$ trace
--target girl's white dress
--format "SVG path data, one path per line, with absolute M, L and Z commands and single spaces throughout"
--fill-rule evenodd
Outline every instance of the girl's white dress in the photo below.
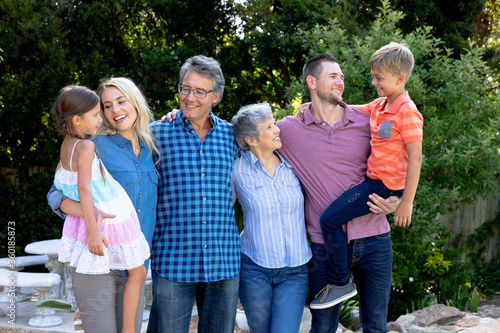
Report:
M 92 164 L 91 190 L 95 207 L 106 213 L 117 215 L 112 219 L 104 219 L 99 227 L 100 232 L 107 240 L 109 248 L 104 247 L 104 256 L 99 256 L 89 253 L 86 240 L 87 232 L 85 221 L 83 218 L 70 215 L 66 217 L 63 229 L 61 246 L 59 252 L 59 261 L 68 263 L 72 267 L 76 267 L 76 272 L 84 274 L 105 274 L 113 270 L 129 270 L 143 265 L 145 260 L 149 258 L 150 254 L 149 246 L 141 230 L 137 214 L 131 201 L 124 189 L 109 173 L 102 164 L 95 154 Z M 55 175 L 54 184 L 66 197 L 80 202 L 78 192 L 78 172 L 73 171 L 70 161 L 70 171 L 61 167 Z M 101 172 L 101 165 L 104 171 L 105 179 L 103 179 Z M 71 159 L 72 160 L 74 150 L 79 139 L 73 148 Z

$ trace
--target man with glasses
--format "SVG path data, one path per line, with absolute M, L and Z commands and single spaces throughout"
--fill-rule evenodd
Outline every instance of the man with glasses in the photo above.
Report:
M 150 127 L 161 155 L 157 167 L 160 178 L 156 225 L 153 240 L 151 261 L 153 284 L 153 300 L 148 328 L 148 332 L 188 332 L 193 304 L 196 299 L 199 318 L 198 331 L 219 333 L 234 331 L 238 292 L 240 261 L 240 247 L 231 194 L 231 173 L 234 159 L 239 155 L 239 149 L 233 136 L 231 125 L 215 116 L 211 110 L 222 98 L 225 81 L 219 64 L 215 59 L 202 56 L 194 56 L 185 62 L 180 71 L 179 98 L 181 112 L 172 123 L 154 122 Z

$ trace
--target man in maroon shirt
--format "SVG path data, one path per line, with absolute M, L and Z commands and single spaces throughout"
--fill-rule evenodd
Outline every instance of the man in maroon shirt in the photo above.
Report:
M 321 214 L 335 199 L 347 190 L 363 181 L 366 170 L 366 162 L 370 152 L 370 137 L 369 116 L 357 110 L 352 109 L 342 101 L 344 86 L 344 77 L 337 60 L 329 54 L 321 54 L 312 58 L 305 64 L 303 72 L 303 82 L 311 97 L 311 102 L 305 110 L 303 120 L 297 117 L 290 116 L 276 123 L 281 130 L 282 147 L 279 151 L 292 165 L 306 192 L 305 209 L 307 230 L 312 242 L 311 246 L 313 257 L 309 264 L 309 294 L 312 300 L 328 284 L 326 251 L 319 221 Z M 387 332 L 387 310 L 391 288 L 392 268 L 392 248 L 390 236 L 390 227 L 384 214 L 393 212 L 400 201 L 394 196 L 386 200 L 375 195 L 370 197 L 376 205 L 368 203 L 373 213 L 353 220 L 346 225 L 346 233 L 348 245 L 348 260 L 359 295 L 360 310 L 363 332 Z M 311 332 L 336 332 L 338 323 L 339 305 L 324 309 L 312 309 L 312 323 Z

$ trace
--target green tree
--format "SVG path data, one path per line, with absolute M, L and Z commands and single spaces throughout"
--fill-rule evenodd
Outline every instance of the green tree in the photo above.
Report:
M 486 3 L 485 8 L 481 15 L 478 16 L 475 21 L 475 25 L 479 31 L 477 40 L 480 45 L 485 45 L 485 53 L 484 58 L 487 62 L 489 66 L 495 70 L 497 74 L 500 74 L 500 0 L 488 0 Z
M 468 39 L 487 46 L 487 51 L 483 54 L 483 58 L 496 72 L 500 74 L 500 37 L 499 30 L 500 0 L 444 0 L 419 1 L 409 0 L 392 0 L 391 4 L 393 8 L 406 14 L 404 18 L 399 21 L 397 26 L 403 33 L 407 34 L 418 28 L 426 26 L 432 27 L 431 34 L 443 41 L 445 46 L 454 50 L 453 57 L 459 58 L 462 50 L 468 48 Z M 379 0 L 341 0 L 337 6 L 337 13 L 341 26 L 347 30 L 349 34 L 357 34 L 369 27 L 378 14 Z
M 0 116 L 2 145 L 0 149 L 0 165 L 13 167 L 20 171 L 25 170 L 32 165 L 49 165 L 57 149 L 54 145 L 53 138 L 56 134 L 50 121 L 50 109 L 51 101 L 47 96 L 55 96 L 59 88 L 67 82 L 72 69 L 72 64 L 64 61 L 67 53 L 66 33 L 62 28 L 62 22 L 54 13 L 57 9 L 52 4 L 42 5 L 36 1 L 0 1 L 0 24 L 1 28 L 0 43 L 3 47 L 4 53 L 3 60 L 0 64 Z
M 162 115 L 173 108 L 178 107 L 177 88 L 180 68 L 186 59 L 197 54 L 201 54 L 213 57 L 221 61 L 220 51 L 226 44 L 231 37 L 232 26 L 231 15 L 233 8 L 231 1 L 223 2 L 215 0 L 203 1 L 196 0 L 182 1 L 178 0 L 168 1 L 156 1 L 148 1 L 142 10 L 139 20 L 134 27 L 133 34 L 128 37 L 133 46 L 133 50 L 135 62 L 134 67 L 137 72 L 139 83 L 143 85 L 144 91 L 155 111 L 157 116 Z M 228 99 L 225 95 L 222 108 L 217 107 L 215 112 L 219 112 L 227 106 Z
M 46 203 L 45 196 L 52 182 L 52 173 L 58 160 L 61 137 L 55 128 L 51 113 L 51 107 L 60 89 L 69 84 L 80 84 L 95 88 L 101 77 L 110 74 L 132 62 L 123 38 L 118 38 L 124 31 L 119 19 L 127 22 L 126 17 L 132 11 L 120 10 L 119 1 L 95 2 L 60 1 L 52 2 L 5 0 L 0 3 L 0 43 L 3 47 L 3 59 L 0 63 L 0 122 L 2 143 L 0 147 L 0 167 L 10 169 L 10 178 L 0 175 L 3 187 L 0 193 L 0 199 L 3 203 L 0 222 L 13 221 L 18 223 L 16 239 L 18 246 L 22 249 L 28 242 L 60 236 L 62 221 L 52 213 Z M 4 250 L 6 242 L 2 242 L 0 249 Z M 34 227 L 22 228 L 34 223 Z M 6 236 L 2 232 L 0 239 Z
M 0 2 L 0 44 L 3 53 L 0 63 L 0 136 L 2 140 L 0 155 L 2 171 L 12 168 L 12 179 L 0 174 L 0 182 L 6 185 L 0 192 L 0 198 L 5 204 L 1 208 L 0 221 L 12 220 L 25 223 L 36 223 L 54 227 L 60 231 L 61 221 L 49 210 L 44 197 L 50 186 L 52 174 L 58 159 L 61 137 L 56 131 L 51 114 L 51 106 L 61 88 L 70 84 L 79 84 L 95 89 L 102 78 L 109 76 L 127 76 L 135 80 L 159 115 L 178 105 L 176 98 L 179 68 L 188 57 L 197 54 L 206 54 L 217 58 L 221 47 L 229 40 L 232 27 L 230 20 L 231 2 L 189 0 L 185 1 L 88 1 L 64 0 L 56 2 L 28 0 L 5 0 Z M 43 235 L 48 238 L 53 232 L 40 227 L 46 233 L 32 233 L 33 229 L 26 229 L 18 235 L 19 244 L 26 245 L 25 239 L 32 241 Z M 40 170 L 45 170 L 44 174 L 32 175 L 33 168 Z
M 282 107 L 286 105 L 290 99 L 287 93 L 287 89 L 294 80 L 300 75 L 303 64 L 302 59 L 305 53 L 298 36 L 301 31 L 311 29 L 316 24 L 324 24 L 333 13 L 333 7 L 331 3 L 318 0 L 305 1 L 297 0 L 284 0 L 280 1 L 262 0 L 254 0 L 236 4 L 234 20 L 241 20 L 231 44 L 221 50 L 221 57 L 224 70 L 230 81 L 228 85 L 229 94 L 238 102 L 237 107 L 231 111 L 236 112 L 239 106 L 265 100 L 272 104 Z
M 394 9 L 406 14 L 397 24 L 398 28 L 404 33 L 409 33 L 420 27 L 427 26 L 434 27 L 431 32 L 433 36 L 439 38 L 450 48 L 454 48 L 458 52 L 467 46 L 467 39 L 473 37 L 478 33 L 475 23 L 476 18 L 482 15 L 485 5 L 488 0 L 437 0 L 425 1 L 403 0 L 392 0 L 391 5 Z M 376 18 L 379 12 L 380 0 L 343 0 L 341 3 L 343 10 L 349 14 L 339 18 L 341 23 L 345 28 L 353 18 L 357 24 L 365 28 L 369 27 Z
M 442 248 L 450 233 L 435 219 L 438 213 L 444 214 L 463 204 L 472 202 L 476 197 L 491 193 L 498 179 L 500 135 L 500 96 L 495 77 L 490 69 L 482 59 L 482 49 L 471 42 L 458 59 L 451 58 L 452 50 L 445 48 L 442 41 L 431 35 L 431 28 L 423 27 L 406 34 L 396 27 L 405 15 L 390 8 L 388 0 L 383 0 L 381 8 L 366 33 L 360 36 L 349 36 L 337 19 L 332 19 L 330 23 L 302 33 L 303 48 L 309 51 L 309 57 L 326 51 L 337 57 L 345 75 L 345 86 L 344 97 L 347 103 L 358 104 L 367 103 L 378 96 L 371 85 L 371 77 L 368 64 L 371 54 L 384 45 L 392 41 L 406 43 L 412 51 L 416 60 L 415 67 L 406 88 L 424 117 L 423 163 L 420 182 L 415 203 L 412 224 L 409 228 L 394 228 L 392 234 L 394 253 L 393 292 L 391 296 L 391 318 L 395 319 L 409 308 L 410 302 L 418 303 L 427 295 L 427 291 L 438 291 L 438 279 L 451 267 L 452 252 L 443 252 Z M 303 87 L 298 81 L 292 84 L 296 92 Z

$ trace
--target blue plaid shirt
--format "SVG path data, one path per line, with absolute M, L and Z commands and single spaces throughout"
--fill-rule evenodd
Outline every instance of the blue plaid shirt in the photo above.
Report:
M 232 202 L 231 174 L 234 160 L 239 156 L 239 149 L 233 135 L 231 125 L 209 112 L 212 126 L 202 143 L 189 121 L 179 112 L 176 119 L 171 123 L 154 122 L 150 125 L 151 133 L 161 154 L 160 161 L 157 167 L 160 177 L 157 211 L 157 221 L 153 238 L 151 266 L 158 274 L 169 280 L 179 282 L 209 282 L 233 278 L 238 274 L 240 267 L 240 247 L 238 229 L 236 224 Z

